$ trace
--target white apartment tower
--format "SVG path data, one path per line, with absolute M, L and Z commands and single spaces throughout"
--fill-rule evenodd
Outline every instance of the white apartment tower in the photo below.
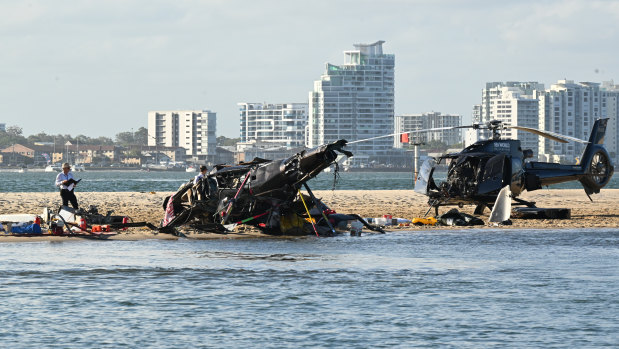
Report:
M 606 115 L 609 119 L 606 132 L 605 140 L 604 144 L 611 156 L 611 158 L 615 164 L 619 163 L 619 85 L 614 85 L 613 81 L 602 82 L 601 90 L 602 96 L 605 99 Z
M 607 116 L 605 94 L 600 90 L 600 83 L 585 82 L 575 83 L 571 80 L 560 80 L 555 84 L 551 85 L 551 88 L 538 96 L 540 103 L 540 119 L 539 128 L 557 133 L 582 139 L 588 140 L 593 125 L 596 119 L 603 118 Z M 557 155 L 566 161 L 573 163 L 575 159 L 580 157 L 585 145 L 577 142 L 560 143 L 542 139 L 540 143 L 540 151 L 550 155 Z
M 431 112 L 419 114 L 406 114 L 396 116 L 395 128 L 395 133 L 400 133 L 425 129 L 447 127 L 454 127 L 461 126 L 462 119 L 461 115 L 443 114 L 439 112 Z M 411 141 L 420 141 L 425 142 L 434 140 L 442 142 L 449 146 L 461 143 L 461 129 L 453 129 L 451 130 L 446 130 L 418 133 L 414 133 L 410 136 Z M 402 143 L 398 142 L 397 148 L 402 148 Z
M 315 81 L 313 90 L 309 95 L 309 109 L 307 135 L 309 148 L 342 139 L 353 141 L 391 134 L 394 129 L 394 70 L 395 58 L 393 54 L 383 54 L 383 40 L 370 44 L 354 44 L 354 50 L 344 51 L 345 61 L 343 65 L 326 64 L 326 69 L 320 80 Z M 382 138 L 371 141 L 358 143 L 348 147 L 357 157 L 383 155 L 393 148 L 394 142 L 393 138 Z
M 544 85 L 537 82 L 526 82 L 508 81 L 506 82 L 490 82 L 486 83 L 486 87 L 482 90 L 482 102 L 480 107 L 474 106 L 474 111 L 479 107 L 479 120 L 474 120 L 472 121 L 484 123 L 493 120 L 500 116 L 496 113 L 500 108 L 495 107 L 497 106 L 496 100 L 505 99 L 504 93 L 508 91 L 515 91 L 522 96 L 533 96 L 535 91 L 544 91 Z M 513 89 L 505 89 L 506 87 Z
M 506 124 L 535 128 L 539 128 L 539 102 L 537 98 L 537 91 L 544 91 L 544 85 L 536 82 L 521 82 L 510 81 L 506 82 L 490 82 L 486 84 L 486 88 L 482 90 L 482 104 L 474 106 L 473 122 L 478 122 L 485 123 L 492 120 L 499 120 Z M 528 132 L 512 130 L 507 129 L 501 133 L 505 138 L 521 140 L 522 149 L 532 149 L 535 158 L 539 153 L 539 137 Z M 467 146 L 480 139 L 487 139 L 490 135 L 486 132 L 476 132 L 474 130 L 467 133 L 467 141 L 465 142 Z
M 214 161 L 216 146 L 216 113 L 207 110 L 199 111 L 184 110 L 182 111 L 152 111 L 148 112 L 148 146 L 184 147 L 188 156 L 194 161 Z
M 305 145 L 305 129 L 307 121 L 307 113 L 308 107 L 307 103 L 290 103 L 278 104 L 256 103 L 238 103 L 240 112 L 240 134 L 241 142 L 245 143 L 252 141 L 268 143 L 274 146 L 281 146 L 291 148 L 300 147 Z

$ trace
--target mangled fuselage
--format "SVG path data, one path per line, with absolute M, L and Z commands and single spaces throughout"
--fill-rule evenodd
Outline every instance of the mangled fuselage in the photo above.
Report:
M 190 182 L 183 185 L 178 191 L 164 202 L 166 213 L 161 230 L 165 232 L 173 232 L 175 227 L 189 225 L 201 230 L 219 232 L 227 231 L 224 226 L 231 224 L 245 224 L 255 226 L 267 233 L 293 235 L 314 233 L 318 235 L 335 234 L 334 226 L 342 220 L 356 219 L 356 216 L 335 214 L 315 198 L 307 186 L 306 182 L 334 163 L 339 153 L 349 157 L 353 154 L 343 149 L 347 142 L 341 140 L 336 142 L 298 153 L 288 158 L 279 160 L 266 160 L 257 158 L 250 162 L 233 166 L 217 165 L 203 178 L 196 183 Z M 310 195 L 301 194 L 300 187 L 305 187 Z

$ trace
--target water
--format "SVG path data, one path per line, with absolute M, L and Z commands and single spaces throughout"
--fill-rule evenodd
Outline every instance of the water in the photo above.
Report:
M 0 244 L 0 343 L 7 348 L 42 347 L 146 347 L 169 348 L 221 347 L 292 348 L 315 347 L 443 347 L 466 348 L 493 347 L 587 347 L 616 346 L 619 341 L 619 229 L 547 231 L 485 230 L 403 232 L 360 237 L 195 241 L 81 241 Z
M 75 177 L 84 179 L 78 186 L 77 192 L 108 192 L 119 191 L 148 192 L 152 191 L 161 192 L 175 191 L 183 184 L 198 173 L 174 172 L 111 171 L 88 171 L 75 173 Z M 339 190 L 379 190 L 412 189 L 412 174 L 404 172 L 340 172 L 335 188 Z M 0 192 L 51 192 L 57 190 L 54 184 L 57 173 L 35 172 L 18 173 L 14 172 L 1 172 L 0 177 Z M 334 173 L 322 173 L 308 182 L 313 190 L 329 190 L 333 188 Z M 551 188 L 572 189 L 583 188 L 578 182 L 570 182 L 557 185 Z M 619 188 L 619 181 L 618 177 L 613 177 L 606 188 Z

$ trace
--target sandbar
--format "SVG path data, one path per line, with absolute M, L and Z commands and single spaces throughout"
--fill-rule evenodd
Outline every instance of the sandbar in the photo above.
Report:
M 592 195 L 592 202 L 582 189 L 543 189 L 524 193 L 520 198 L 536 202 L 538 207 L 551 208 L 568 208 L 572 210 L 570 219 L 512 219 L 513 225 L 501 227 L 486 225 L 487 229 L 563 229 L 604 227 L 609 228 L 619 228 L 619 189 L 602 189 L 600 194 Z M 383 215 L 411 219 L 415 217 L 423 217 L 429 208 L 426 197 L 411 190 L 323 190 L 315 192 L 316 196 L 338 213 L 354 213 L 364 217 L 379 217 Z M 172 192 L 77 192 L 77 196 L 81 206 L 85 208 L 94 204 L 102 214 L 112 210 L 114 215 L 129 216 L 133 222 L 148 222 L 158 226 L 163 216 L 162 201 Z M 57 210 L 61 199 L 57 192 L 32 193 L 28 192 L 3 193 L 0 197 L 0 214 L 26 213 L 41 214 L 45 206 Z M 196 231 L 186 231 L 187 237 L 201 239 L 220 239 L 270 237 L 249 226 L 239 226 L 234 232 L 226 234 L 203 233 Z M 145 228 L 132 228 L 110 238 L 114 240 L 171 239 L 178 238 L 167 234 L 157 234 Z M 28 237 L 6 236 L 0 232 L 0 242 L 13 241 L 54 241 L 81 240 L 77 238 L 48 236 Z M 453 227 L 402 226 L 388 229 L 412 231 L 436 229 L 464 229 L 460 227 Z M 465 206 L 459 211 L 472 214 L 474 210 L 474 206 Z M 484 221 L 488 221 L 489 209 L 481 217 Z M 440 213 L 446 212 L 451 207 L 441 207 Z M 478 229 L 484 226 L 474 226 Z M 429 214 L 433 216 L 433 209 Z

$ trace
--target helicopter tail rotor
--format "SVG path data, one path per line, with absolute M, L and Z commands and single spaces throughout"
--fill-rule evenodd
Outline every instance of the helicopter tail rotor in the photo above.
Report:
M 587 146 L 583 152 L 581 164 L 585 176 L 579 179 L 588 195 L 592 193 L 599 193 L 600 189 L 607 185 L 611 178 L 614 172 L 614 168 L 607 151 L 603 146 L 604 138 L 608 119 L 599 119 L 595 121 Z

